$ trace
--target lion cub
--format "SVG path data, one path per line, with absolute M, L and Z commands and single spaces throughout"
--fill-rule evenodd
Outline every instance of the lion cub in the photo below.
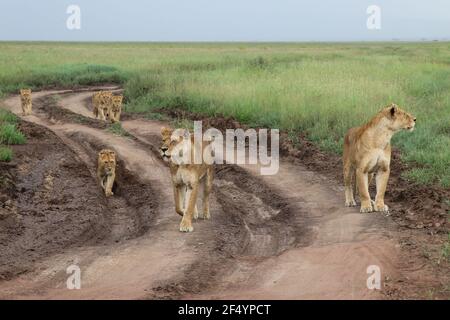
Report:
M 167 128 L 161 128 L 162 144 L 160 148 L 161 155 L 164 161 L 169 162 L 170 173 L 174 192 L 175 208 L 176 212 L 183 217 L 179 229 L 182 232 L 193 232 L 192 218 L 197 219 L 198 215 L 196 203 L 200 185 L 203 185 L 203 207 L 202 218 L 206 219 L 210 219 L 209 202 L 209 196 L 212 188 L 213 178 L 213 168 L 212 164 L 208 164 L 203 161 L 199 164 L 193 164 L 194 151 L 195 147 L 191 147 L 190 164 L 177 164 L 172 156 L 172 152 L 181 151 L 174 148 L 179 148 L 185 139 L 194 145 L 193 135 L 189 141 L 189 131 L 185 129 L 182 137 L 173 135 L 173 129 Z M 201 148 L 202 152 L 210 142 L 202 141 Z
M 108 111 L 111 107 L 112 99 L 112 92 L 110 91 L 101 91 L 94 93 L 92 101 L 93 105 L 93 113 L 96 118 L 100 118 L 102 120 L 106 120 L 105 112 L 108 113 Z
M 116 96 L 112 96 L 111 108 L 108 111 L 107 119 L 108 118 L 110 119 L 112 123 L 119 122 L 120 120 L 121 111 L 123 98 L 123 95 L 114 95 Z
M 113 195 L 112 189 L 114 182 L 115 178 L 116 158 L 115 152 L 108 149 L 104 149 L 99 152 L 98 157 L 98 162 L 97 175 L 99 182 L 101 186 L 104 190 L 106 197 Z
M 392 104 L 384 108 L 377 114 L 366 124 L 360 127 L 353 128 L 348 131 L 344 139 L 343 162 L 343 167 L 345 190 L 345 206 L 357 206 L 354 198 L 353 191 L 355 184 L 353 180 L 356 176 L 356 186 L 360 196 L 361 202 L 361 213 L 376 211 L 384 212 L 388 212 L 388 207 L 384 202 L 384 197 L 390 172 L 391 148 L 390 141 L 392 136 L 397 132 L 401 130 L 413 131 L 416 123 L 416 118 L 412 115 L 399 108 L 396 104 Z M 376 172 L 376 187 L 377 191 L 375 201 L 372 201 L 369 194 L 369 185 Z
M 31 89 L 21 89 L 20 92 L 21 103 L 23 114 L 23 115 L 27 115 L 31 114 L 32 110 L 32 104 Z

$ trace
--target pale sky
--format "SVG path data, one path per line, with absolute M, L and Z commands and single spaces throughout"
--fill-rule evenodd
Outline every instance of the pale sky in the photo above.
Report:
M 255 0 L 75 0 L 0 0 L 0 40 L 102 41 L 337 41 L 410 40 L 433 39 L 450 40 L 450 0 Z M 81 30 L 70 30 L 66 28 L 67 7 L 74 4 L 81 8 Z M 366 24 L 368 16 L 366 10 L 371 5 L 378 5 L 381 10 L 381 30 L 368 30 Z

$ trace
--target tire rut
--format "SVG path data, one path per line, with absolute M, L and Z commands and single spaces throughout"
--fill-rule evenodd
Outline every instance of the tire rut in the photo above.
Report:
M 178 272 L 168 272 L 166 277 L 150 278 L 145 288 L 145 294 L 141 294 L 137 297 L 160 298 L 178 298 L 188 294 L 197 294 L 220 283 L 221 276 L 236 266 L 235 257 L 244 257 L 257 260 L 281 252 L 296 242 L 294 234 L 282 220 L 277 221 L 277 216 L 288 216 L 287 205 L 282 203 L 281 196 L 277 202 L 260 195 L 272 193 L 261 186 L 259 194 L 237 185 L 238 181 L 247 185 L 260 184 L 243 171 L 238 169 L 222 168 L 218 171 L 214 190 L 221 190 L 212 199 L 213 222 L 207 226 L 197 223 L 193 226 L 197 229 L 192 235 L 184 235 L 177 232 L 178 219 L 173 210 L 170 181 L 167 169 L 157 159 L 155 143 L 154 139 L 150 142 L 132 137 L 119 137 L 105 131 L 105 124 L 86 117 L 89 113 L 80 114 L 61 108 L 61 101 L 67 97 L 74 97 L 70 92 L 42 94 L 35 98 L 35 114 L 25 119 L 49 128 L 57 134 L 78 156 L 89 169 L 91 175 L 95 178 L 96 151 L 105 147 L 114 148 L 119 155 L 118 182 L 115 191 L 117 196 L 107 202 L 111 212 L 111 240 L 120 241 L 127 249 L 134 244 L 129 241 L 128 233 L 145 238 L 149 234 L 172 234 L 162 243 L 166 243 L 175 237 L 184 244 L 179 248 L 185 251 L 180 259 L 167 259 L 176 266 L 182 260 Z M 154 193 L 151 208 L 156 213 L 150 218 L 148 207 L 140 208 L 139 196 L 133 202 L 133 197 L 143 185 L 149 185 Z M 39 286 L 49 289 L 44 293 L 40 292 L 37 297 L 61 296 L 62 290 L 49 290 L 55 284 L 55 280 L 48 280 Z M 84 262 L 88 269 L 99 269 L 92 266 L 98 264 L 94 250 L 88 254 L 77 254 L 83 257 L 77 260 Z M 89 292 L 68 297 L 117 297 L 93 288 Z M 34 285 L 32 289 L 21 288 L 19 295 L 28 295 L 39 287 Z M 128 190 L 130 177 L 140 182 L 134 190 Z M 127 205 L 148 214 L 130 214 Z M 50 259 L 44 263 L 47 269 L 55 269 L 59 264 L 53 265 Z M 103 250 L 114 256 L 114 246 L 108 246 L 108 250 Z M 80 93 L 80 98 L 85 100 L 90 93 Z M 17 105 L 10 104 L 10 108 L 18 114 Z M 9 286 L 13 297 L 14 282 Z M 139 163 L 136 159 L 146 159 L 145 163 Z M 92 288 L 98 279 L 92 279 Z M 63 277 L 60 271 L 58 281 Z M 187 258 L 191 249 L 192 256 Z M 52 98 L 57 93 L 58 99 Z M 125 289 L 125 294 L 132 294 Z M 124 294 L 119 297 L 130 297 Z

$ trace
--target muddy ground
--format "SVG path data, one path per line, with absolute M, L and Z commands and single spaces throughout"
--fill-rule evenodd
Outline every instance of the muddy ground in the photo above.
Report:
M 24 118 L 19 127 L 29 137 L 26 145 L 14 147 L 15 158 L 12 164 L 2 164 L 0 232 L 0 273 L 3 298 L 196 298 L 313 298 L 362 299 L 385 298 L 448 298 L 448 267 L 445 260 L 438 259 L 448 228 L 445 202 L 448 192 L 437 187 L 425 188 L 411 184 L 395 173 L 391 177 L 387 199 L 393 214 L 388 217 L 378 214 L 360 215 L 355 208 L 342 208 L 340 159 L 322 153 L 301 136 L 295 144 L 282 136 L 283 161 L 278 176 L 260 177 L 256 167 L 227 165 L 217 166 L 212 201 L 212 220 L 195 222 L 192 235 L 177 232 L 179 220 L 173 209 L 172 192 L 166 166 L 158 158 L 159 128 L 168 123 L 147 120 L 135 115 L 125 115 L 121 124 L 128 132 L 126 136 L 117 136 L 108 131 L 108 125 L 92 118 L 90 99 L 93 88 L 82 88 L 73 92 L 41 92 L 34 95 L 34 114 Z M 114 198 L 105 199 L 95 179 L 96 153 L 103 147 L 115 148 L 120 160 Z M 65 289 L 65 267 L 74 261 L 80 265 L 84 275 L 84 288 L 76 292 Z M 207 124 L 220 129 L 243 127 L 232 118 L 206 118 L 173 109 L 169 116 L 206 120 Z M 365 289 L 366 267 L 374 263 L 380 264 L 383 271 L 383 290 L 376 292 Z M 20 112 L 17 96 L 5 100 L 6 107 L 14 112 Z M 394 154 L 393 167 L 405 169 L 397 154 Z

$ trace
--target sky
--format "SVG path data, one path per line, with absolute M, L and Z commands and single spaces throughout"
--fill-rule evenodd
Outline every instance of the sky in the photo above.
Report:
M 347 41 L 416 40 L 450 40 L 450 0 L 254 0 L 80 0 L 0 0 L 0 40 L 97 41 Z M 80 9 L 80 29 L 68 29 L 66 23 L 70 15 L 66 12 L 69 5 L 77 5 Z M 367 22 L 369 15 L 366 8 L 376 4 L 380 10 L 380 29 L 368 29 Z

